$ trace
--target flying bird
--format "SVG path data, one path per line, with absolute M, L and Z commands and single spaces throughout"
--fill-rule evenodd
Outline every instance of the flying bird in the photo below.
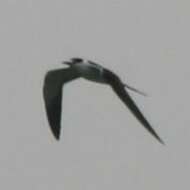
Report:
M 58 141 L 60 137 L 61 125 L 61 120 L 62 98 L 62 88 L 66 83 L 76 79 L 83 78 L 91 81 L 100 83 L 110 85 L 112 89 L 126 106 L 134 115 L 141 124 L 161 143 L 164 144 L 163 140 L 159 137 L 155 130 L 153 129 L 147 120 L 143 115 L 125 88 L 136 92 L 143 95 L 147 95 L 142 92 L 122 82 L 120 78 L 113 72 L 108 69 L 103 67 L 97 63 L 87 60 L 86 61 L 80 58 L 73 58 L 69 61 L 65 61 L 61 63 L 68 65 L 69 67 L 61 69 L 52 70 L 47 72 L 45 76 L 43 90 L 43 94 L 48 121 L 52 132 L 55 137 Z

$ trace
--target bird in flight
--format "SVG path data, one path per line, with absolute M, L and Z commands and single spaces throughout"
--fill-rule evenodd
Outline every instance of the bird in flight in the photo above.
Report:
M 69 67 L 61 69 L 52 70 L 47 72 L 45 76 L 43 90 L 43 94 L 48 121 L 52 132 L 55 137 L 58 141 L 60 137 L 61 125 L 61 120 L 62 98 L 62 88 L 66 83 L 76 79 L 81 78 L 100 83 L 110 85 L 112 89 L 126 106 L 134 115 L 141 124 L 161 143 L 164 144 L 163 140 L 160 138 L 156 132 L 151 126 L 147 120 L 143 115 L 127 91 L 126 88 L 142 95 L 147 95 L 142 92 L 128 85 L 123 83 L 119 77 L 114 73 L 108 69 L 103 67 L 97 63 L 87 60 L 86 61 L 80 58 L 73 58 L 69 61 L 65 61 L 61 63 L 68 65 Z

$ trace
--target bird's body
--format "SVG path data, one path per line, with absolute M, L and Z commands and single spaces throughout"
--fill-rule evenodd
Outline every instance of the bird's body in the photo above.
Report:
M 98 64 L 91 61 L 85 61 L 79 58 L 74 58 L 69 61 L 62 63 L 69 65 L 70 67 L 65 69 L 61 69 L 50 71 L 46 74 L 43 91 L 46 109 L 48 120 L 52 131 L 57 140 L 60 136 L 61 122 L 61 115 L 62 93 L 62 86 L 66 83 L 78 78 L 83 78 L 91 81 L 109 85 L 111 86 L 113 90 L 121 100 L 129 109 L 139 121 L 158 141 L 163 142 L 140 111 L 138 107 L 137 107 L 135 103 L 129 95 L 125 88 L 126 87 L 129 89 L 142 94 L 140 91 L 123 83 L 117 75 L 111 71 L 103 67 Z
M 105 83 L 105 81 L 103 77 L 103 69 L 104 71 L 103 67 L 100 66 L 95 64 L 96 63 L 89 62 L 86 62 L 82 63 L 77 63 L 72 66 L 73 69 L 78 73 L 79 73 L 80 77 L 81 77 L 88 80 L 100 83 Z

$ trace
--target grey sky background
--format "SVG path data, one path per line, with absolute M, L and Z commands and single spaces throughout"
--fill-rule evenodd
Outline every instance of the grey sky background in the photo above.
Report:
M 190 153 L 189 149 L 190 133 L 189 101 L 190 93 L 189 87 L 190 75 L 189 59 L 190 30 L 189 19 L 190 21 L 189 1 L 181 0 L 116 0 L 77 0 L 56 0 L 52 1 L 44 0 L 0 0 L 0 61 L 1 65 L 0 76 L 1 93 L 0 148 L 0 189 L 29 189 L 36 190 L 69 189 L 82 190 L 109 189 L 152 190 L 169 189 L 176 190 L 189 188 L 190 164 Z M 134 99 L 160 136 L 164 139 L 167 146 L 160 145 L 138 122 L 115 95 L 109 87 L 82 80 L 76 81 L 64 88 L 62 123 L 63 128 L 60 142 L 55 141 L 48 127 L 42 96 L 42 89 L 44 74 L 50 69 L 63 67 L 60 62 L 74 56 L 77 56 L 93 60 L 113 70 L 127 83 L 148 93 L 149 97 L 147 98 L 131 93 Z

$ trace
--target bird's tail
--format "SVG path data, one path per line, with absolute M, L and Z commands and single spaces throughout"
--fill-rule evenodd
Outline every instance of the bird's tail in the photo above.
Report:
M 135 92 L 141 95 L 146 96 L 147 96 L 147 94 L 135 88 L 130 86 L 127 84 L 123 84 L 124 86 L 130 90 Z

